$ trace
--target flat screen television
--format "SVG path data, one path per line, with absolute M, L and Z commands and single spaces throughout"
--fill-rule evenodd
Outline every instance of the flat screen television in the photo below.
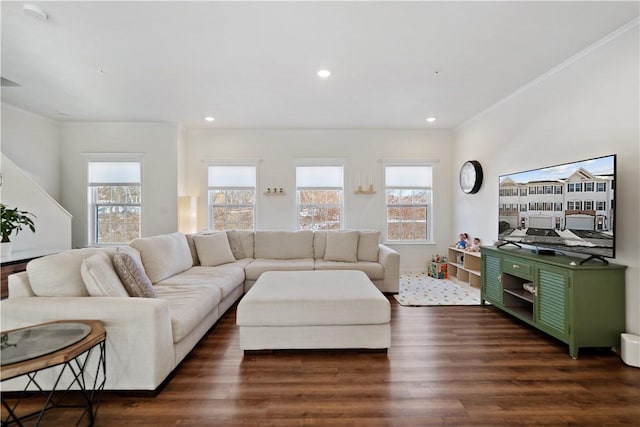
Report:
M 578 253 L 602 260 L 615 257 L 615 210 L 616 154 L 499 176 L 499 246 L 509 243 L 529 245 L 546 253 L 569 252 Z

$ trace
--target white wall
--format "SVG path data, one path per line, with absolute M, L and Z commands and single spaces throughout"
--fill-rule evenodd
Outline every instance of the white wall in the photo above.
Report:
M 498 175 L 615 153 L 619 156 L 616 192 L 616 263 L 627 265 L 626 282 L 626 309 L 627 331 L 640 334 L 640 247 L 638 239 L 640 235 L 640 202 L 639 107 L 640 99 L 639 76 L 639 38 L 637 21 L 630 29 L 606 40 L 577 56 L 537 81 L 467 123 L 456 132 L 452 177 L 466 159 L 478 159 L 483 166 L 485 178 L 482 189 L 475 195 L 463 195 L 454 182 L 454 218 L 452 232 L 465 231 L 481 237 L 485 244 L 493 242 L 498 236 Z
M 57 122 L 3 103 L 1 111 L 1 152 L 10 159 L 54 199 L 59 202 L 61 201 L 60 161 L 60 126 Z
M 188 130 L 181 126 L 178 128 L 177 151 L 177 188 L 179 196 L 188 196 L 187 192 L 188 168 L 187 164 L 188 142 Z
M 66 123 L 62 125 L 62 193 L 63 205 L 73 214 L 73 236 L 72 240 L 74 247 L 87 245 L 87 208 L 86 204 L 87 184 L 86 153 L 142 153 L 142 193 L 143 237 L 177 231 L 177 154 L 178 128 L 174 125 L 151 123 L 101 123 L 83 122 L 81 123 Z
M 450 235 L 452 206 L 448 190 L 452 187 L 451 160 L 451 133 L 419 130 L 201 130 L 189 130 L 188 147 L 188 194 L 198 196 L 198 228 L 207 228 L 207 164 L 221 160 L 260 159 L 258 175 L 259 194 L 256 224 L 258 229 L 296 230 L 295 167 L 296 158 L 340 158 L 346 160 L 345 173 L 345 228 L 357 229 L 368 228 L 383 230 L 384 218 L 382 184 L 382 159 L 406 159 L 437 160 L 434 170 L 435 240 L 433 245 L 393 245 L 401 254 L 401 269 L 424 269 L 425 260 L 434 252 L 444 252 L 448 243 L 454 240 Z M 354 195 L 358 174 L 364 183 L 370 175 L 378 193 L 374 195 Z M 288 195 L 281 197 L 271 197 L 263 195 L 267 187 L 282 187 Z

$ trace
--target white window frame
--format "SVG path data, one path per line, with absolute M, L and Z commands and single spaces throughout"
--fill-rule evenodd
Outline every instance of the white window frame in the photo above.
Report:
M 395 160 L 382 160 L 383 200 L 383 239 L 384 243 L 405 245 L 420 244 L 435 244 L 434 234 L 435 226 L 435 197 L 436 175 L 436 164 L 439 162 L 435 160 L 413 160 L 409 161 Z M 430 199 L 427 203 L 426 240 L 391 240 L 388 235 L 388 219 L 387 214 L 388 210 L 387 197 L 387 189 L 416 189 L 414 190 L 424 189 L 428 190 L 430 194 Z M 431 169 L 431 187 L 426 186 L 404 187 L 387 187 L 386 174 L 387 167 L 404 167 L 427 167 Z
M 336 190 L 340 191 L 341 203 L 338 205 L 321 205 L 324 206 L 331 206 L 339 208 L 340 212 L 340 218 L 339 229 L 343 230 L 345 226 L 346 199 L 345 192 L 346 160 L 341 158 L 337 159 L 329 158 L 330 159 L 320 158 L 316 159 L 297 159 L 295 163 L 294 172 L 294 177 L 296 197 L 295 213 L 296 223 L 296 229 L 301 231 L 300 222 L 300 211 L 301 207 L 300 198 L 300 190 Z M 297 172 L 299 167 L 338 167 L 342 168 L 341 187 L 299 187 L 297 180 Z
M 117 153 L 95 152 L 87 152 L 81 154 L 84 159 L 85 177 L 85 187 L 87 190 L 87 195 L 85 213 L 84 217 L 86 221 L 85 226 L 87 233 L 85 240 L 88 246 L 108 246 L 119 245 L 129 242 L 113 243 L 97 243 L 97 236 L 96 207 L 89 177 L 89 164 L 100 162 L 135 162 L 140 164 L 140 184 L 141 202 L 135 205 L 140 207 L 140 237 L 144 236 L 144 229 L 145 225 L 144 216 L 145 209 L 144 178 L 144 153 Z M 127 183 L 118 183 L 118 185 L 127 185 Z
M 249 231 L 254 231 L 257 229 L 258 205 L 258 190 L 259 186 L 258 182 L 259 170 L 257 161 L 213 161 L 207 163 L 206 172 L 206 190 L 207 204 L 207 224 L 210 229 L 220 231 L 215 229 L 214 218 L 213 212 L 216 206 L 225 207 L 246 207 L 251 206 L 253 209 L 253 229 Z M 255 170 L 255 181 L 253 187 L 247 186 L 221 186 L 209 185 L 209 172 L 211 167 L 253 167 Z M 211 192 L 217 189 L 226 190 L 245 190 L 252 189 L 254 193 L 254 200 L 253 205 L 248 205 L 244 204 L 240 205 L 216 204 L 212 202 Z

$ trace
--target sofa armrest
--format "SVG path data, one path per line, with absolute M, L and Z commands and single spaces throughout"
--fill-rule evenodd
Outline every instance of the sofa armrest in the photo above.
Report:
M 155 390 L 175 367 L 176 359 L 173 343 L 168 301 L 156 298 L 90 297 L 16 297 L 1 301 L 0 306 L 2 329 L 7 330 L 57 320 L 99 320 L 103 322 L 107 335 L 106 345 L 107 379 L 105 389 L 132 390 Z
M 379 263 L 383 265 L 384 271 L 384 278 L 381 291 L 385 292 L 396 293 L 399 291 L 400 267 L 400 254 L 396 251 L 385 245 L 379 243 Z

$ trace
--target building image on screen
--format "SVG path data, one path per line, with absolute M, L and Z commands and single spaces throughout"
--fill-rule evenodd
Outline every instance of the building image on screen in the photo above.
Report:
M 616 155 L 602 157 L 506 175 L 499 176 L 499 240 L 503 241 L 609 258 L 615 257 L 615 211 Z

